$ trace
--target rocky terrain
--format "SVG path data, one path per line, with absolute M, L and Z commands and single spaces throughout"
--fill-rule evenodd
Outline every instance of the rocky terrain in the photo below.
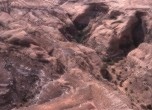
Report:
M 0 110 L 152 110 L 152 0 L 0 0 Z

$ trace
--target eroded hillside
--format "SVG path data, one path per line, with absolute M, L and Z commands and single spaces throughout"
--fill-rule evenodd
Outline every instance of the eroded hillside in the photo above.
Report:
M 0 110 L 152 110 L 152 39 L 152 2 L 149 0 L 87 0 L 0 0 Z

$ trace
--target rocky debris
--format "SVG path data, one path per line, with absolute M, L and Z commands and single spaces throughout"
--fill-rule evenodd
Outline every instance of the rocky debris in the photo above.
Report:
M 150 58 L 150 56 L 147 60 L 148 55 L 149 57 L 151 54 L 150 48 L 151 44 L 143 43 L 138 47 L 138 48 L 131 51 L 127 56 L 127 58 L 126 58 L 111 66 L 111 65 L 107 67 L 108 69 L 108 71 L 112 78 L 111 82 L 116 84 L 118 88 L 130 97 L 132 102 L 132 106 L 134 107 L 134 110 L 137 106 L 137 109 L 151 109 L 151 102 L 152 104 L 151 96 L 152 98 L 151 89 L 152 85 L 151 84 L 151 66 L 149 65 L 151 61 Z
M 152 15 L 151 2 L 147 0 L 116 0 L 112 1 L 108 0 L 43 0 L 0 0 L 0 61 L 0 110 L 82 110 L 152 110 L 152 98 L 151 55 Z

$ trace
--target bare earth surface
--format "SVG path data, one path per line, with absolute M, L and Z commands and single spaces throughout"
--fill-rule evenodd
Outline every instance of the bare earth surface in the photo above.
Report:
M 152 110 L 152 0 L 0 0 L 0 110 Z

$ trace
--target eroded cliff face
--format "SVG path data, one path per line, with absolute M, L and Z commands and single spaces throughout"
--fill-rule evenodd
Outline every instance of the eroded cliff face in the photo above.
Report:
M 149 0 L 87 0 L 1 0 L 0 3 L 0 81 L 0 110 L 82 110 L 152 110 L 152 105 L 152 44 L 152 2 Z

